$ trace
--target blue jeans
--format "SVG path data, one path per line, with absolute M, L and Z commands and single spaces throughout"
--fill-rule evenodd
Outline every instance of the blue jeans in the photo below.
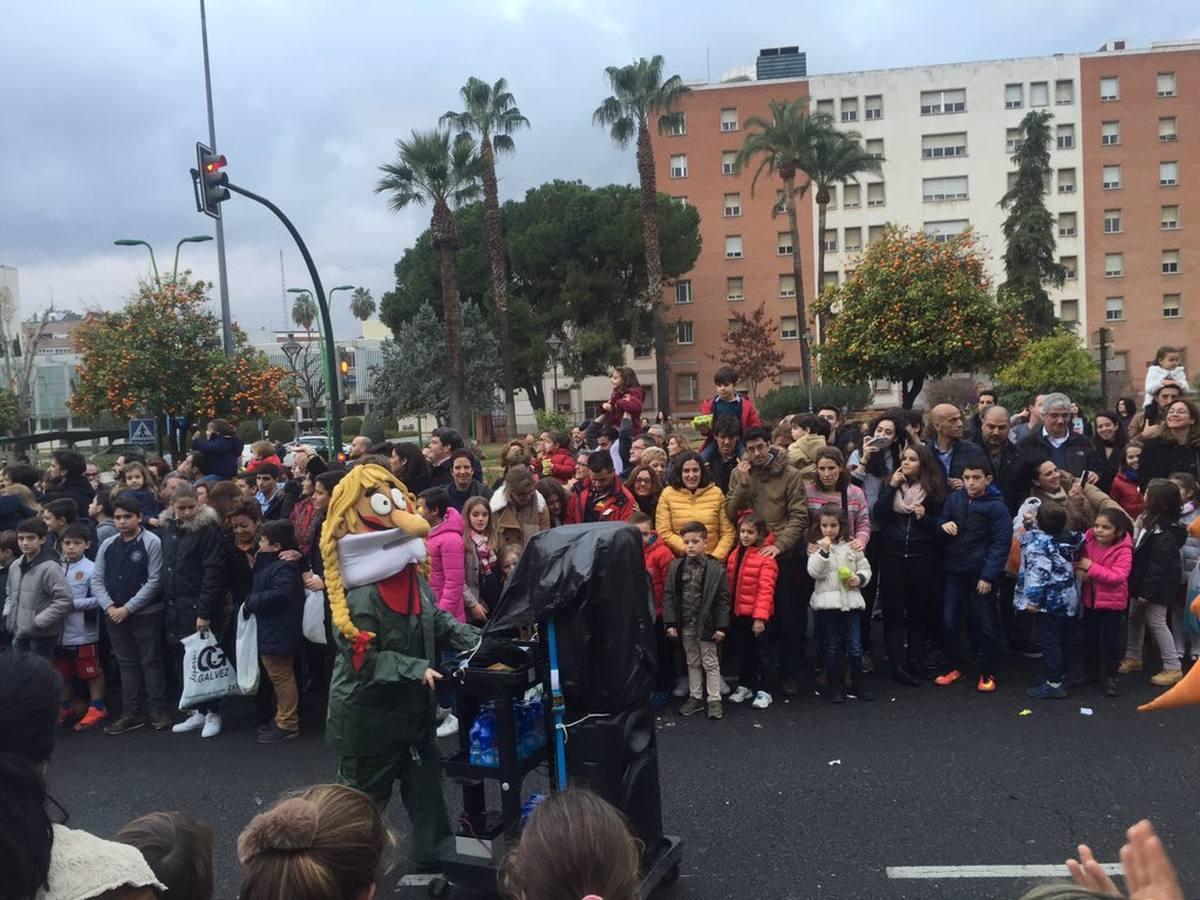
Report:
M 943 622 L 942 636 L 943 652 L 951 666 L 960 669 L 961 659 L 958 629 L 965 607 L 972 651 L 978 656 L 981 674 L 994 677 L 1000 641 L 1000 626 L 994 584 L 991 592 L 982 595 L 976 591 L 979 575 L 946 572 L 944 578 Z
M 53 658 L 56 641 L 55 637 L 16 637 L 12 646 L 16 650 L 29 652 L 49 660 Z
M 861 611 L 817 610 L 814 612 L 822 657 L 827 658 L 834 657 L 843 652 L 853 665 L 854 660 L 861 660 L 862 651 L 860 623 L 861 619 Z
M 1062 682 L 1069 675 L 1072 649 L 1075 640 L 1076 618 L 1056 615 L 1046 613 L 1038 616 L 1038 632 L 1042 646 L 1047 681 L 1057 684 Z

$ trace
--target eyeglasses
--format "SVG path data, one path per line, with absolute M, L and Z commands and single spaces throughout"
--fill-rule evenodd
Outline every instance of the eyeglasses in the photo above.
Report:
M 1052 419 L 1067 419 L 1071 417 L 1071 412 L 1052 412 L 1050 413 L 1045 413 L 1043 418 Z
M 635 484 L 653 484 L 654 478 L 647 476 L 640 476 L 635 479 Z

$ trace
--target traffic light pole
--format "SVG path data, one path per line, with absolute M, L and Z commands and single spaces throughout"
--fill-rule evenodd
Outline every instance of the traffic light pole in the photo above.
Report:
M 234 353 L 231 313 L 228 289 L 224 235 L 222 219 L 217 215 L 215 224 L 218 262 L 218 282 L 222 327 L 222 340 L 224 352 L 227 358 L 231 358 Z M 205 0 L 200 0 L 201 25 L 207 113 L 209 138 L 209 144 L 215 155 L 217 146 L 216 142 L 207 36 Z M 205 189 L 202 181 L 200 189 Z
M 295 241 L 305 263 L 312 281 L 322 323 L 328 402 L 326 410 L 326 426 L 331 462 L 342 451 L 341 420 L 339 413 L 339 393 L 336 351 L 329 307 L 319 274 L 306 245 L 296 228 L 282 211 L 270 200 L 229 182 L 224 185 L 229 190 L 255 201 L 272 211 L 284 225 Z

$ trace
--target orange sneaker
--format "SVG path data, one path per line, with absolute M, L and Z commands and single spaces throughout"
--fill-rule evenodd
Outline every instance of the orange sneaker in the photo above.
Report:
M 935 683 L 940 686 L 947 686 L 952 684 L 959 680 L 963 677 L 963 673 L 959 669 L 954 669 L 946 673 L 935 678 Z
M 983 693 L 990 693 L 996 691 L 997 685 L 994 677 L 987 675 L 980 675 L 977 685 L 977 691 Z
M 107 709 L 99 709 L 89 705 L 87 711 L 80 721 L 74 725 L 75 732 L 82 732 L 94 727 L 105 721 L 109 716 Z

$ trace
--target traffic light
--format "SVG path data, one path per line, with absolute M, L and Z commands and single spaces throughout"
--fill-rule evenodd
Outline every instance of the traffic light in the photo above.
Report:
M 220 204 L 231 196 L 225 185 L 229 182 L 228 175 L 223 170 L 227 163 L 224 155 L 217 155 L 208 147 L 197 141 L 196 148 L 197 153 L 196 188 L 197 210 L 215 219 L 221 219 Z
M 348 400 L 351 387 L 355 382 L 353 349 L 345 348 L 338 348 L 338 368 L 340 393 L 344 402 Z

